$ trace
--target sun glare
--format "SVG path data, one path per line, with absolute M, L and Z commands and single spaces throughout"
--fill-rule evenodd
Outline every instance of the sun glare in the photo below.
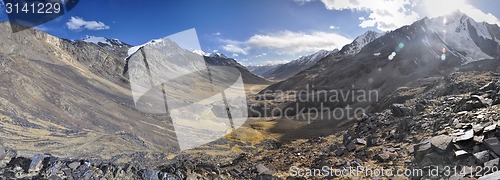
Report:
M 427 13 L 431 18 L 434 17 L 442 16 L 450 14 L 457 10 L 462 10 L 466 8 L 467 4 L 466 0 L 438 0 L 440 1 L 432 0 L 424 0 L 423 4 Z M 446 23 L 446 20 L 444 20 L 444 23 Z

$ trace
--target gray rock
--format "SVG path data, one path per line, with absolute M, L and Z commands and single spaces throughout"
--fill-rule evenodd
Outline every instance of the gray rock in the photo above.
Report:
M 498 179 L 500 176 L 500 171 L 495 172 L 490 174 L 488 174 L 479 178 L 477 179 L 480 180 L 498 180 Z
M 423 166 L 432 166 L 446 163 L 445 157 L 441 154 L 440 154 L 433 152 L 432 153 L 426 154 L 422 160 L 421 159 L 420 165 Z
M 491 167 L 489 168 L 494 167 L 498 167 L 498 166 L 500 162 L 500 158 L 496 158 L 496 159 L 491 160 L 484 163 L 485 168 L 486 167 Z
M 60 172 L 58 171 L 60 171 L 62 167 L 62 163 L 58 162 L 54 164 L 47 170 L 47 177 L 56 176 L 58 175 L 56 174 Z
M 357 144 L 362 145 L 366 145 L 367 143 L 364 139 L 360 138 L 357 138 L 356 141 Z
M 455 157 L 458 157 L 463 156 L 468 154 L 468 152 L 463 150 L 458 150 L 460 151 L 455 151 Z
M 30 164 L 28 172 L 36 172 L 40 171 L 43 165 L 43 160 L 45 159 L 46 155 L 42 154 L 36 154 L 38 155 L 34 155 Z
M 68 167 L 72 169 L 72 170 L 76 170 L 80 165 L 81 163 L 77 161 L 75 162 L 71 162 L 73 163 L 68 164 Z
M 4 159 L 6 156 L 6 151 L 3 145 L 0 144 L 0 161 Z
M 483 144 L 491 151 L 495 153 L 495 154 L 500 156 L 500 143 L 498 139 L 496 138 L 491 138 L 484 140 Z
M 484 125 L 480 124 L 475 124 L 477 125 L 473 125 L 473 129 L 475 133 L 478 133 L 483 131 L 484 129 Z
M 486 133 L 496 130 L 497 125 L 495 122 L 494 124 L 489 126 L 485 127 L 483 133 Z
M 347 150 L 347 151 L 351 152 L 355 150 L 356 149 L 356 145 L 355 142 L 352 142 L 346 146 Z
M 480 143 L 482 143 L 484 140 L 484 136 L 474 136 L 474 138 L 473 138 L 475 142 Z
M 443 153 L 449 149 L 452 139 L 452 137 L 445 135 L 438 135 L 440 136 L 433 137 L 431 140 L 431 144 L 433 149 L 441 153 Z
M 490 99 L 484 98 L 483 96 L 473 95 L 472 94 L 471 99 L 474 99 L 478 101 L 482 104 L 483 107 L 487 106 L 491 106 L 493 101 Z
M 419 160 L 423 159 L 426 154 L 430 151 L 432 147 L 430 141 L 431 140 L 426 140 L 424 141 L 423 141 L 418 144 L 414 145 L 415 158 L 418 160 Z
M 261 174 L 265 174 L 272 175 L 273 173 L 271 170 L 262 164 L 258 164 L 256 167 L 258 173 Z
M 455 141 L 457 142 L 470 140 L 471 139 L 474 137 L 474 130 L 471 129 L 471 130 L 466 131 L 464 135 L 457 137 Z
M 345 151 L 342 149 L 338 149 L 335 151 L 335 155 L 337 156 L 341 156 L 344 155 Z
M 465 102 L 465 103 L 461 105 L 459 111 L 471 111 L 478 108 L 482 108 L 486 107 L 481 101 L 477 99 L 474 99 L 470 98 L 472 99 Z
M 385 162 L 389 160 L 390 158 L 391 160 L 391 154 L 387 152 L 383 152 L 385 153 L 381 153 L 377 155 L 378 160 L 381 162 Z
M 145 180 L 156 180 L 160 179 L 158 177 L 159 171 L 151 170 L 147 169 L 149 170 L 143 170 L 142 175 L 142 179 Z
M 484 150 L 486 151 L 483 151 L 476 153 L 473 155 L 476 159 L 478 165 L 481 165 L 490 160 L 490 155 L 488 150 Z
M 412 113 L 411 109 L 410 109 L 406 107 L 402 104 L 394 104 L 390 106 L 391 110 L 391 111 L 395 117 L 400 117 L 411 116 L 412 114 Z
M 492 81 L 490 82 L 484 86 L 479 89 L 481 91 L 487 91 L 494 90 L 498 88 L 496 85 L 496 82 L 494 81 Z
M 454 176 L 450 176 L 448 180 L 464 180 L 465 179 L 463 175 L 452 175 Z
M 382 144 L 378 138 L 376 137 L 369 137 L 368 139 L 367 146 L 369 147 L 378 146 Z

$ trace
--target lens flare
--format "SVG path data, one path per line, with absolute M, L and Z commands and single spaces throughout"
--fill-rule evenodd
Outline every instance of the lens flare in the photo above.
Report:
M 396 56 L 398 54 L 396 52 L 392 52 L 391 56 Z
M 446 48 L 443 48 L 442 50 L 443 54 L 446 53 Z
M 399 43 L 398 47 L 401 49 L 403 49 L 405 45 L 403 44 L 405 43 Z
M 399 43 L 397 47 L 395 49 L 396 53 L 397 52 L 401 51 L 404 47 L 405 46 L 404 43 L 400 42 L 402 43 Z
M 446 59 L 446 54 L 442 54 L 441 59 L 443 61 L 447 60 Z

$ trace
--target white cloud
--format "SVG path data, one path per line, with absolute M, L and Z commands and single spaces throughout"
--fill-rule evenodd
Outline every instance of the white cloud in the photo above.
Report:
M 221 48 L 228 52 L 242 54 L 246 55 L 248 54 L 248 50 L 247 49 L 249 48 L 242 48 L 237 45 L 233 44 L 229 44 L 225 45 Z
M 222 34 L 220 32 L 216 32 L 212 34 L 215 36 L 220 36 Z
M 316 0 L 292 0 L 295 2 L 300 5 L 303 5 L 307 3 L 315 1 Z
M 275 50 L 279 54 L 290 54 L 292 55 L 297 54 L 312 53 L 323 49 L 330 50 L 337 48 L 340 48 L 346 44 L 350 43 L 352 40 L 345 37 L 336 33 L 324 32 L 317 31 L 310 33 L 299 32 L 283 31 L 273 34 L 263 34 L 255 35 L 249 38 L 245 43 L 247 45 L 253 48 L 265 48 Z
M 332 10 L 341 10 L 364 11 L 369 13 L 369 16 L 360 18 L 360 26 L 364 28 L 369 27 L 376 27 L 381 30 L 384 31 L 392 30 L 402 26 L 410 24 L 419 19 L 419 15 L 415 12 L 410 9 L 416 5 L 409 0 L 372 0 L 368 1 L 354 0 L 321 0 L 325 5 L 327 9 Z
M 267 53 L 264 53 L 260 54 L 254 57 L 258 57 L 256 58 L 267 56 Z
M 278 55 L 303 55 L 316 52 L 320 50 L 331 50 L 342 47 L 346 44 L 352 42 L 352 40 L 336 33 L 316 31 L 308 33 L 302 32 L 282 31 L 277 33 L 265 34 L 258 34 L 251 36 L 247 41 L 221 40 L 225 44 L 221 48 L 227 52 L 247 55 L 253 50 L 253 52 L 265 52 L 255 56 L 258 57 L 262 57 L 268 55 L 266 52 L 273 52 Z
M 327 9 L 332 10 L 348 10 L 362 12 L 367 12 L 369 16 L 361 17 L 359 18 L 360 22 L 359 26 L 364 28 L 371 27 L 375 27 L 380 30 L 384 31 L 393 30 L 405 25 L 411 24 L 417 20 L 426 16 L 430 18 L 449 14 L 454 11 L 459 10 L 463 12 L 480 22 L 485 21 L 489 23 L 493 23 L 500 24 L 500 20 L 491 13 L 487 13 L 467 3 L 467 0 L 368 0 L 321 0 Z
M 231 57 L 238 57 L 240 55 L 235 53 L 231 55 L 233 56 Z
M 341 27 L 338 27 L 333 25 L 332 24 L 329 28 L 333 30 L 335 29 L 339 29 Z
M 500 20 L 491 13 L 487 13 L 477 8 L 470 4 L 468 4 L 466 0 L 441 0 L 437 1 L 433 0 L 422 0 L 421 6 L 423 10 L 421 14 L 424 14 L 430 18 L 446 15 L 458 10 L 466 14 L 472 18 L 476 21 L 481 22 L 486 22 L 492 24 L 500 24 Z
M 89 30 L 103 30 L 111 28 L 102 22 L 94 21 L 87 21 L 77 16 L 74 16 L 70 18 L 70 19 L 66 24 L 67 27 L 71 30 L 79 31 L 82 30 L 86 29 Z

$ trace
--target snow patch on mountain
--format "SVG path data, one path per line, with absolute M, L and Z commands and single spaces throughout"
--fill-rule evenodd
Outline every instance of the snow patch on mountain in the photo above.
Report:
M 218 58 L 226 58 L 227 60 L 228 57 L 221 53 L 215 52 L 216 53 L 212 53 L 207 57 Z
M 355 54 L 359 52 L 364 46 L 378 38 L 384 35 L 384 33 L 379 33 L 372 31 L 368 31 L 362 35 L 357 37 L 352 43 L 345 46 L 344 46 L 340 52 L 341 52 L 344 54 Z
M 211 54 L 212 53 L 208 53 L 202 50 L 194 50 L 193 53 L 203 56 L 210 56 Z
M 167 39 L 169 38 L 161 38 L 159 39 L 155 39 L 141 45 L 131 47 L 131 49 L 130 47 L 128 51 L 128 55 L 127 59 L 129 57 L 136 52 L 142 47 L 146 46 L 147 45 L 151 45 L 162 42 Z
M 464 14 L 460 12 L 456 12 L 449 16 L 443 16 L 427 20 L 426 25 L 428 29 L 437 34 L 448 46 L 453 47 L 453 50 L 457 51 L 461 58 L 465 60 L 465 63 L 469 63 L 475 61 L 485 59 L 492 59 L 492 57 L 483 52 L 480 47 L 476 44 L 471 36 L 471 30 L 469 24 L 476 30 L 477 35 L 486 39 L 492 39 L 492 37 L 489 33 L 485 23 L 477 23 L 471 18 Z
M 107 40 L 107 38 L 102 37 L 90 36 L 86 36 L 83 40 L 83 41 L 96 44 L 98 45 L 99 43 L 106 44 L 111 46 L 111 45 Z
M 95 44 L 98 45 L 103 45 L 114 46 L 123 47 L 121 46 L 127 45 L 126 44 L 117 39 L 112 39 L 103 37 L 89 36 L 87 35 L 86 37 L 82 39 L 82 41 Z

